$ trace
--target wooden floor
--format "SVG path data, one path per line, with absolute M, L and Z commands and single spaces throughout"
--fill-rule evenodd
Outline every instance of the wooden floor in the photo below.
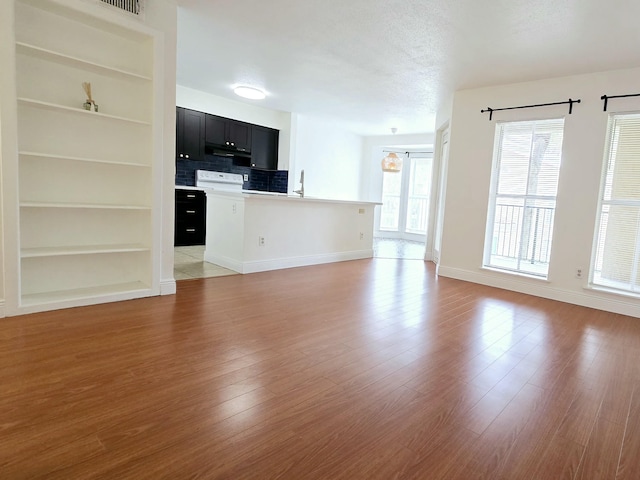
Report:
M 179 282 L 177 295 L 0 319 L 0 479 L 179 479 L 196 478 L 263 479 L 640 479 L 640 320 L 434 276 L 433 265 L 420 261 L 373 259 L 281 271 Z

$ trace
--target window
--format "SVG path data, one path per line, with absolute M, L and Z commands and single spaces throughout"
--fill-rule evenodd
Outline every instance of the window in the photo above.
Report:
M 564 119 L 497 123 L 494 151 L 494 162 L 487 225 L 484 266 L 547 278 L 552 239 L 553 226 L 563 138 Z
M 398 229 L 400 214 L 400 202 L 402 187 L 402 176 L 401 172 L 383 172 L 383 184 L 382 203 L 380 225 L 380 230 L 389 231 L 397 231 Z
M 427 233 L 428 217 L 430 203 L 432 172 L 432 158 L 415 156 L 419 154 L 410 154 L 404 162 L 401 172 L 383 172 L 382 203 L 379 231 L 393 232 L 419 235 L 423 236 Z
M 640 114 L 622 114 L 610 116 L 607 145 L 603 167 L 599 208 L 599 219 L 597 225 L 590 277 L 591 284 L 615 289 L 636 294 L 640 294 L 640 132 Z
M 430 205 L 430 198 L 432 178 L 432 158 L 412 158 L 410 160 L 410 171 L 405 228 L 405 232 L 423 235 L 427 234 L 427 225 L 428 213 Z

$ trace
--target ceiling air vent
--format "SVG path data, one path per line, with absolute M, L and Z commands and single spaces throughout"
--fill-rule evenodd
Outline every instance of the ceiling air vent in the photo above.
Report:
M 137 15 L 139 15 L 141 11 L 141 0 L 101 0 L 101 2 L 111 5 L 130 13 Z

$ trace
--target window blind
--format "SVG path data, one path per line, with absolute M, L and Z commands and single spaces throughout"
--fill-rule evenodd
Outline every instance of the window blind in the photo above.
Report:
M 487 240 L 485 244 L 485 266 L 545 277 L 548 273 L 559 172 L 561 161 L 564 119 L 551 119 L 535 121 L 500 123 L 496 125 L 496 135 L 494 147 L 494 163 L 492 175 L 492 185 L 487 225 Z
M 598 224 L 595 237 L 594 253 L 592 260 L 590 279 L 592 284 L 636 294 L 640 293 L 640 274 L 639 270 L 640 258 L 640 114 L 619 114 L 610 116 L 607 138 L 607 147 L 603 164 Z

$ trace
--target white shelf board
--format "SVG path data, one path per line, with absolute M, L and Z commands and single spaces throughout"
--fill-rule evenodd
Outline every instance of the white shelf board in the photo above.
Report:
M 100 286 L 48 292 L 33 294 L 22 295 L 21 300 L 21 306 L 30 306 L 42 304 L 59 303 L 63 302 L 76 301 L 84 299 L 94 299 L 105 296 L 149 290 L 151 288 L 139 280 L 136 282 L 132 282 Z
M 24 202 L 20 202 L 20 208 L 61 208 L 84 209 L 102 209 L 125 210 L 151 210 L 150 206 L 134 205 L 108 204 L 70 203 L 56 202 L 31 202 L 28 201 Z
M 23 42 L 16 42 L 16 52 L 29 55 L 38 58 L 48 60 L 52 60 L 58 63 L 80 68 L 102 74 L 107 74 L 147 81 L 152 81 L 151 77 L 113 67 L 96 63 L 51 50 L 40 47 Z
M 21 249 L 21 258 L 49 257 L 54 256 L 79 255 L 101 254 L 116 253 L 124 253 L 150 251 L 150 248 L 144 246 L 139 244 L 124 244 L 120 245 L 101 245 L 79 246 L 46 247 L 30 248 Z
M 151 125 L 150 122 L 124 117 L 111 115 L 98 112 L 94 112 L 78 108 L 70 107 L 51 103 L 29 98 L 19 97 L 18 102 L 24 105 L 35 107 L 48 110 L 68 112 L 83 115 L 87 115 L 96 118 L 101 118 L 138 124 L 145 125 Z
M 140 163 L 128 162 L 123 162 L 84 157 L 78 157 L 62 155 L 44 153 L 25 151 L 19 151 L 19 155 L 23 157 L 42 158 L 48 158 L 54 160 L 68 160 L 82 162 L 98 163 L 115 165 L 147 168 L 151 168 L 149 165 Z

